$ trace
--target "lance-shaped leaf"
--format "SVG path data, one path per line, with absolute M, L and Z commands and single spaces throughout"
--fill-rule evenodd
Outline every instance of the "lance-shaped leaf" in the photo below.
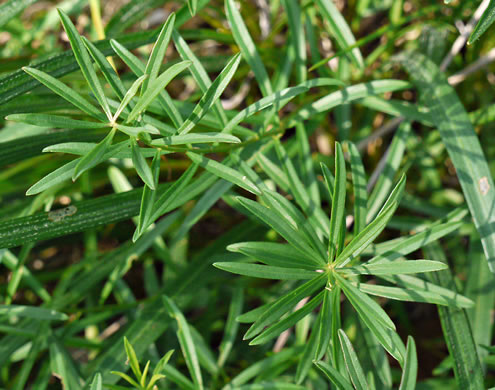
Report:
M 195 107 L 189 117 L 184 122 L 178 130 L 178 134 L 185 134 L 191 131 L 194 127 L 208 111 L 220 97 L 232 78 L 236 71 L 241 59 L 240 54 L 237 54 L 230 60 L 220 74 L 211 85 Z
M 112 118 L 109 105 L 100 82 L 93 67 L 93 65 L 89 55 L 75 27 L 68 16 L 60 9 L 58 10 L 61 21 L 69 39 L 74 55 L 86 80 L 87 80 L 89 86 L 106 115 L 109 120 Z
M 280 109 L 294 97 L 308 91 L 307 87 L 303 85 L 299 86 L 291 87 L 278 91 L 255 102 L 242 110 L 231 119 L 225 127 L 223 131 L 228 133 L 232 131 L 239 123 L 262 110 L 273 105 Z
M 264 265 L 229 262 L 218 262 L 213 264 L 214 266 L 225 271 L 245 276 L 268 279 L 285 280 L 313 279 L 317 273 L 314 271 L 310 271 L 302 269 L 287 268 Z
M 37 126 L 68 129 L 95 129 L 99 128 L 110 127 L 109 123 L 93 122 L 89 121 L 77 120 L 57 115 L 28 113 L 23 114 L 13 114 L 9 115 L 4 119 L 8 120 Z
M 342 248 L 338 248 L 341 235 L 341 229 L 343 228 L 345 208 L 346 188 L 346 172 L 344 156 L 340 144 L 336 142 L 335 147 L 335 179 L 332 200 L 328 253 L 328 262 L 330 263 L 334 261 L 336 255 L 342 251 Z
M 156 81 L 161 66 L 171 37 L 175 22 L 175 13 L 171 13 L 167 19 L 161 30 L 159 35 L 154 45 L 151 53 L 145 68 L 144 74 L 148 75 L 148 79 L 143 83 L 143 91 L 147 90 L 149 85 L 154 83 Z
M 395 330 L 395 325 L 385 311 L 372 299 L 360 291 L 348 281 L 337 273 L 334 273 L 335 277 L 346 296 L 354 307 L 358 308 L 362 311 L 368 312 L 377 322 L 388 328 Z
M 7 316 L 14 316 L 30 318 L 38 320 L 59 321 L 63 321 L 68 319 L 68 316 L 65 314 L 52 309 L 40 307 L 21 305 L 14 305 L 0 305 L 0 315 Z
M 368 212 L 367 221 L 370 221 L 374 219 L 384 204 L 392 188 L 394 178 L 398 170 L 405 151 L 407 139 L 411 131 L 411 124 L 407 122 L 403 122 L 395 134 L 391 144 L 390 144 L 385 161 L 385 166 L 369 198 L 368 205 Z
M 476 26 L 470 35 L 468 43 L 471 44 L 481 37 L 481 36 L 491 25 L 495 20 L 495 1 L 491 0 L 488 6 L 481 17 Z
M 366 83 L 356 84 L 331 93 L 315 101 L 304 106 L 298 111 L 293 119 L 294 123 L 300 120 L 308 119 L 317 114 L 326 112 L 339 105 L 345 103 L 369 96 L 378 95 L 383 93 L 396 91 L 406 89 L 411 87 L 411 83 L 404 81 L 403 80 L 391 80 L 377 80 Z M 292 121 L 288 124 L 291 125 Z
M 326 274 L 322 274 L 305 283 L 276 301 L 265 311 L 263 312 L 245 334 L 244 339 L 249 339 L 259 334 L 263 330 L 265 326 L 269 325 L 293 308 L 301 299 L 311 294 L 321 286 L 324 284 L 326 278 Z
M 153 174 L 149 166 L 146 161 L 145 157 L 142 154 L 140 148 L 139 148 L 135 139 L 131 139 L 131 144 L 132 158 L 133 164 L 138 174 L 143 181 L 150 189 L 155 190 L 155 184 Z
M 406 350 L 406 354 L 401 381 L 399 386 L 399 390 L 414 390 L 416 387 L 416 381 L 418 369 L 418 363 L 415 344 L 414 339 L 410 336 L 408 336 L 407 346 Z
M 27 67 L 23 67 L 22 70 L 31 76 L 60 96 L 87 114 L 101 121 L 106 121 L 105 117 L 102 113 L 79 94 L 52 76 L 44 72 L 34 68 Z
M 331 381 L 335 386 L 341 390 L 354 390 L 354 388 L 350 382 L 336 369 L 328 364 L 322 361 L 315 361 L 314 363 Z
M 331 330 L 332 324 L 332 319 L 334 312 L 337 308 L 332 307 L 332 292 L 327 286 L 323 292 L 324 293 L 323 304 L 320 312 L 320 316 L 319 327 L 313 330 L 318 333 L 318 339 L 316 351 L 315 356 L 315 360 L 319 360 L 323 357 L 326 352 L 329 345 L 330 339 L 332 334 Z
M 408 261 L 396 261 L 389 263 L 377 263 L 379 264 L 367 263 L 352 267 L 346 267 L 342 269 L 342 272 L 346 274 L 379 275 L 389 275 L 404 274 L 417 273 L 432 272 L 447 269 L 447 265 L 441 262 L 428 260 L 412 260 Z
M 370 388 L 366 380 L 365 375 L 356 353 L 350 341 L 344 331 L 341 328 L 338 333 L 348 373 L 351 380 L 356 390 L 366 390 Z
M 126 337 L 124 335 L 124 346 L 129 364 L 136 378 L 141 378 L 142 374 L 142 373 L 136 353 L 133 347 Z
M 328 24 L 329 31 L 336 39 L 342 50 L 352 46 L 356 43 L 355 39 L 349 26 L 333 2 L 334 1 L 316 0 L 320 12 Z M 350 51 L 349 55 L 351 59 L 358 68 L 362 69 L 364 68 L 364 64 L 362 56 L 358 48 L 356 47 Z
M 342 267 L 351 261 L 366 249 L 372 242 L 383 230 L 392 216 L 397 206 L 396 201 L 390 205 L 371 223 L 356 236 L 344 249 L 337 258 L 335 262 L 337 267 Z
M 86 155 L 82 157 L 75 167 L 72 176 L 72 180 L 74 181 L 84 172 L 94 166 L 100 163 L 108 150 L 112 142 L 114 135 L 116 131 L 116 128 L 112 128 L 108 135 L 99 143 Z
M 126 90 L 124 85 L 116 72 L 105 56 L 93 43 L 89 41 L 86 37 L 82 36 L 82 40 L 93 59 L 98 65 L 102 73 L 116 95 L 120 100 L 124 97 Z
M 446 294 L 446 289 L 438 291 L 430 291 L 426 288 L 421 288 L 417 285 L 416 288 L 403 288 L 361 283 L 358 289 L 368 294 L 369 294 L 402 301 L 421 302 L 436 304 L 438 305 L 451 306 L 462 308 L 470 308 L 473 306 L 473 302 L 469 299 L 457 293 L 451 292 L 450 294 Z M 441 287 L 437 287 L 437 289 L 441 289 Z
M 151 178 L 154 185 L 154 189 L 152 189 L 148 186 L 144 187 L 142 196 L 138 224 L 133 236 L 133 241 L 135 242 L 153 222 L 151 218 L 155 204 L 156 196 L 157 192 L 156 188 L 158 185 L 160 170 L 160 163 L 161 155 L 159 150 L 157 150 L 154 157 L 152 163 L 151 172 Z
M 287 244 L 274 243 L 270 242 L 242 242 L 240 243 L 232 244 L 227 247 L 227 250 L 240 253 L 271 266 L 287 267 L 294 268 L 300 268 L 313 270 L 317 267 L 321 267 L 321 264 L 310 257 L 306 254 L 299 251 L 293 247 Z
M 430 110 L 432 120 L 438 129 L 454 166 L 471 214 L 482 241 L 485 254 L 491 271 L 495 273 L 495 188 L 490 169 L 484 154 L 477 135 L 464 108 L 455 91 L 448 83 L 443 73 L 433 62 L 420 53 L 407 53 L 396 58 L 407 70 L 418 87 L 424 103 Z
M 350 159 L 351 170 L 354 196 L 354 236 L 356 236 L 366 227 L 367 205 L 367 199 L 366 176 L 363 164 L 358 150 L 354 143 L 349 142 L 348 144 Z
M 117 109 L 112 119 L 112 121 L 114 124 L 126 107 L 127 107 L 136 94 L 139 88 L 144 81 L 146 79 L 147 75 L 142 75 L 142 76 L 135 80 L 133 84 L 131 86 L 125 93 L 122 99 L 120 104 Z
M 249 180 L 246 176 L 241 174 L 237 171 L 223 164 L 216 161 L 197 154 L 190 152 L 186 152 L 187 156 L 194 162 L 213 174 L 230 182 L 256 195 L 260 195 L 261 193 L 257 186 Z
M 156 146 L 167 146 L 180 145 L 200 143 L 239 143 L 242 141 L 233 135 L 214 132 L 208 132 L 206 133 L 193 133 L 182 135 L 177 135 L 163 138 L 152 141 L 151 145 Z
M 308 244 L 304 235 L 293 227 L 288 221 L 281 218 L 279 214 L 268 208 L 261 205 L 260 204 L 249 199 L 238 197 L 237 199 L 244 208 L 245 208 L 259 219 L 272 228 L 293 246 L 301 252 L 306 253 L 313 257 L 316 260 L 322 257 Z
M 271 95 L 273 92 L 272 86 L 265 67 L 259 55 L 255 45 L 246 27 L 243 19 L 238 9 L 234 0 L 227 0 L 225 3 L 226 15 L 231 27 L 234 38 L 240 49 L 243 56 L 255 75 L 262 93 L 265 96 Z
M 91 385 L 90 390 L 103 390 L 102 379 L 101 374 L 99 373 L 97 373 L 94 377 Z
M 121 58 L 137 77 L 140 77 L 144 75 L 145 65 L 134 55 L 122 45 L 118 42 L 112 39 L 110 42 L 112 48 L 117 55 Z M 166 89 L 162 89 L 157 98 L 159 104 L 169 116 L 173 122 L 174 126 L 179 127 L 183 121 L 182 117 L 171 98 Z
M 241 314 L 244 302 L 244 292 L 242 287 L 238 287 L 234 290 L 229 307 L 229 312 L 224 331 L 223 337 L 219 347 L 218 367 L 222 367 L 225 363 L 233 347 L 239 328 L 239 323 L 236 319 Z
M 183 196 L 185 191 L 188 187 L 187 186 L 193 177 L 198 167 L 198 164 L 192 164 L 181 176 L 181 177 L 177 180 L 158 198 L 156 202 L 156 206 L 151 217 L 148 222 L 151 223 L 154 221 L 166 212 L 170 206 L 174 204 L 176 200 Z M 141 229 L 143 231 L 148 227 L 144 225 Z
M 295 324 L 305 317 L 315 309 L 319 305 L 323 298 L 324 291 L 322 291 L 302 307 L 290 314 L 282 320 L 275 324 L 269 327 L 256 337 L 248 344 L 252 345 L 256 345 L 263 344 L 272 339 L 278 336 L 283 332 L 288 329 Z
M 164 304 L 170 316 L 174 318 L 177 322 L 177 335 L 188 369 L 193 380 L 199 389 L 203 389 L 203 382 L 196 349 L 189 326 L 184 316 L 172 300 L 168 297 L 164 295 L 162 298 Z
M 173 78 L 186 69 L 191 65 L 191 61 L 183 61 L 174 65 L 173 65 L 161 74 L 151 86 L 145 92 L 139 99 L 129 115 L 126 121 L 127 123 L 131 122 L 137 118 L 139 114 L 143 112 L 148 106 L 163 90 Z

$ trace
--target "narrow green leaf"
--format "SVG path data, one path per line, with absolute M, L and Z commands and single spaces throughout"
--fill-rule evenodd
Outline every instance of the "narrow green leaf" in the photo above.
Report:
M 258 345 L 263 344 L 276 337 L 289 328 L 311 313 L 321 302 L 323 298 L 324 291 L 322 291 L 301 308 L 297 310 L 290 314 L 282 320 L 266 329 L 259 335 L 252 340 L 248 345 Z
M 72 180 L 74 181 L 84 172 L 100 162 L 101 162 L 105 154 L 109 148 L 113 139 L 116 129 L 112 128 L 108 135 L 98 144 L 86 155 L 82 157 L 75 167 L 72 176 Z
M 308 119 L 320 113 L 324 113 L 341 104 L 349 102 L 369 96 L 378 95 L 383 93 L 396 91 L 406 89 L 411 87 L 411 84 L 405 81 L 391 79 L 393 80 L 377 80 L 366 83 L 356 84 L 331 93 L 317 100 L 302 107 L 295 115 L 292 122 Z M 288 124 L 291 125 L 292 121 Z
M 450 222 L 430 227 L 419 233 L 409 236 L 404 239 L 394 240 L 389 241 L 385 250 L 368 261 L 368 264 L 373 264 L 385 262 L 390 262 L 407 255 L 437 240 L 458 229 L 463 224 L 460 222 Z
M 328 227 L 330 224 L 328 218 L 319 205 L 315 205 L 312 201 L 293 164 L 284 147 L 279 140 L 275 140 L 275 150 L 282 164 L 285 173 L 288 179 L 290 187 L 290 191 L 294 196 L 297 203 L 306 214 L 310 217 L 308 221 L 313 225 L 315 230 L 327 235 Z M 326 251 L 322 246 L 320 241 L 315 234 L 312 234 L 315 248 L 319 248 L 322 257 L 326 258 Z M 284 202 L 284 198 L 280 197 Z
M 164 304 L 170 316 L 174 318 L 177 322 L 178 327 L 177 334 L 188 369 L 193 380 L 200 390 L 203 389 L 203 382 L 196 350 L 188 323 L 183 315 L 172 300 L 163 294 L 162 299 Z
M 477 352 L 477 348 L 466 311 L 455 307 L 450 307 L 438 306 L 438 311 L 444 336 L 450 356 L 452 357 L 454 362 L 453 366 L 457 387 L 462 389 L 471 390 L 476 390 L 485 388 L 485 376 Z M 435 288 L 442 289 L 450 292 L 454 299 L 459 295 L 457 291 L 456 282 L 452 274 L 448 269 L 437 273 L 426 274 L 426 276 L 432 283 L 421 280 L 417 280 L 415 284 L 410 287 L 416 291 L 418 285 L 423 286 L 428 283 L 425 287 L 433 292 Z M 424 253 L 429 257 L 434 258 L 440 261 L 447 262 L 447 258 L 442 248 L 439 244 L 434 242 L 424 248 Z
M 68 16 L 60 9 L 58 10 L 60 18 L 69 40 L 75 57 L 85 78 L 87 81 L 89 86 L 106 115 L 109 120 L 111 120 L 112 116 L 108 102 L 104 94 L 103 88 L 97 76 L 87 51 L 75 27 Z
M 473 43 L 480 38 L 483 33 L 488 29 L 495 20 L 495 1 L 491 0 L 488 6 L 481 17 L 471 34 L 468 41 L 468 45 Z
M 247 191 L 256 195 L 261 195 L 261 192 L 254 183 L 251 182 L 246 176 L 242 175 L 238 172 L 231 168 L 223 164 L 207 158 L 201 155 L 195 154 L 197 153 L 187 152 L 187 156 L 195 163 L 198 164 L 206 170 L 217 176 L 226 180 L 246 190 Z
M 149 166 L 146 161 L 145 157 L 142 155 L 135 139 L 131 139 L 131 144 L 132 158 L 133 164 L 138 174 L 143 181 L 150 189 L 155 190 L 155 184 L 153 174 Z
M 242 54 L 248 64 L 254 73 L 263 96 L 267 96 L 273 94 L 272 86 L 265 67 L 259 55 L 255 45 L 247 29 L 243 19 L 238 9 L 234 0 L 225 0 L 225 9 L 228 20 L 230 24 L 235 41 L 239 46 Z
M 321 204 L 321 199 L 319 191 L 318 182 L 316 177 L 313 159 L 312 152 L 307 131 L 302 123 L 296 124 L 296 140 L 299 146 L 299 154 L 301 166 L 301 172 L 300 174 L 303 179 L 304 184 L 307 186 L 307 191 L 311 202 L 315 205 L 320 206 Z
M 381 233 L 394 213 L 397 206 L 396 202 L 391 204 L 372 222 L 355 237 L 352 240 L 344 249 L 337 258 L 335 262 L 337 267 L 343 267 L 359 255 L 367 246 L 371 244 L 374 239 Z
M 365 390 L 369 389 L 368 383 L 367 383 L 364 372 L 362 368 L 356 353 L 350 341 L 345 333 L 342 329 L 339 329 L 338 333 L 347 369 L 350 378 L 356 390 Z
M 244 339 L 250 339 L 257 335 L 263 330 L 265 326 L 269 325 L 275 321 L 288 311 L 292 309 L 301 299 L 311 294 L 322 285 L 323 285 L 326 279 L 326 275 L 322 274 L 305 283 L 276 301 L 271 305 L 269 309 L 263 312 L 245 334 Z
M 330 32 L 335 38 L 341 49 L 345 49 L 354 45 L 356 41 L 349 26 L 333 2 L 334 1 L 315 0 L 319 10 L 326 21 Z M 354 64 L 360 69 L 364 69 L 364 63 L 359 48 L 356 47 L 349 52 L 349 55 Z
M 302 355 L 298 362 L 296 370 L 295 380 L 297 384 L 302 384 L 309 372 L 311 368 L 314 361 L 314 356 L 316 352 L 318 340 L 318 332 L 315 330 L 319 328 L 321 320 L 321 314 L 319 314 L 314 324 L 310 335 L 308 340 L 306 341 Z
M 125 93 L 118 108 L 117 109 L 112 119 L 112 122 L 115 123 L 124 109 L 127 107 L 136 94 L 139 88 L 144 81 L 146 79 L 147 75 L 143 75 L 134 81 L 134 82 L 129 89 Z
M 403 369 L 399 390 L 416 390 L 416 381 L 418 369 L 418 363 L 417 359 L 416 348 L 414 340 L 411 336 L 408 336 L 407 346 L 406 351 L 406 356 Z
M 125 336 L 124 337 L 124 345 L 129 364 L 136 378 L 141 378 L 142 374 L 138 359 L 135 351 L 133 347 Z
M 343 277 L 336 272 L 334 274 L 338 283 L 353 306 L 360 309 L 361 311 L 365 311 L 371 314 L 374 319 L 385 327 L 395 330 L 396 328 L 394 323 L 383 309 L 373 300 L 359 290 Z
M 473 302 L 469 299 L 459 294 L 455 293 L 450 294 L 450 296 L 433 291 L 429 291 L 425 289 L 417 288 L 406 289 L 402 288 L 386 286 L 366 284 L 360 284 L 359 289 L 365 293 L 402 301 L 421 302 L 436 304 L 438 305 L 451 306 L 462 308 L 470 308 L 473 306 Z
M 126 91 L 125 87 L 114 69 L 105 56 L 93 43 L 89 41 L 86 37 L 82 36 L 82 40 L 93 59 L 97 64 L 105 78 L 118 98 L 121 99 L 124 97 Z
M 287 220 L 282 219 L 279 214 L 270 209 L 263 206 L 249 199 L 238 197 L 237 199 L 241 205 L 263 222 L 272 228 L 300 252 L 306 253 L 313 257 L 317 261 L 322 257 L 308 244 L 304 235 L 289 224 Z
M 378 275 L 391 275 L 402 274 L 417 273 L 432 272 L 447 269 L 447 265 L 441 262 L 428 260 L 412 260 L 408 261 L 396 261 L 388 263 L 380 263 L 376 264 L 370 263 L 366 263 L 356 266 L 343 268 L 342 272 L 346 274 Z
M 212 264 L 222 270 L 240 275 L 268 279 L 289 280 L 310 279 L 315 278 L 316 272 L 314 271 L 310 271 L 302 269 L 287 268 L 263 265 L 231 262 L 220 262 Z
M 341 390 L 354 390 L 352 385 L 338 370 L 326 363 L 322 361 L 315 361 L 314 363 L 331 381 L 335 386 Z
M 335 146 L 335 179 L 332 200 L 328 253 L 328 262 L 331 263 L 334 261 L 336 255 L 342 251 L 342 248 L 338 248 L 341 232 L 344 225 L 345 204 L 346 194 L 346 173 L 345 162 L 343 152 L 340 144 L 336 141 Z
M 148 75 L 148 79 L 144 82 L 143 87 L 143 93 L 147 90 L 149 85 L 152 85 L 156 80 L 158 76 L 162 62 L 166 52 L 171 37 L 175 22 L 175 13 L 171 13 L 168 17 L 162 28 L 158 37 L 154 45 L 146 66 L 144 73 L 146 75 Z
M 318 332 L 318 339 L 316 351 L 314 360 L 319 360 L 323 357 L 327 350 L 331 337 L 332 332 L 331 331 L 332 317 L 336 308 L 332 307 L 332 292 L 327 286 L 324 291 L 323 304 L 320 312 L 320 316 L 319 327 L 313 330 Z
M 175 28 L 172 35 L 177 50 L 183 60 L 188 60 L 192 62 L 192 64 L 189 70 L 204 95 L 211 88 L 212 83 L 205 69 L 202 64 L 189 47 L 186 42 Z M 212 110 L 222 126 L 227 124 L 228 120 L 222 105 L 220 101 L 217 100 L 213 105 Z
M 358 150 L 354 143 L 348 142 L 347 144 L 349 149 L 351 170 L 353 184 L 354 200 L 354 236 L 356 236 L 366 227 L 367 205 L 368 198 L 366 184 L 366 176 L 363 164 Z
M 306 41 L 303 27 L 302 26 L 302 20 L 303 14 L 297 1 L 283 0 L 283 5 L 287 12 L 291 43 L 294 47 L 294 51 L 296 54 L 296 59 L 295 63 L 296 67 L 296 78 L 298 83 L 301 83 L 305 81 L 307 77 L 306 58 Z
M 233 135 L 214 132 L 208 132 L 206 133 L 193 133 L 182 135 L 177 135 L 163 138 L 152 141 L 151 145 L 156 146 L 164 146 L 183 145 L 199 143 L 239 143 L 242 141 Z
M 334 176 L 329 169 L 324 163 L 320 163 L 320 165 L 328 191 L 331 199 L 333 197 L 335 181 L 335 177 Z
M 300 252 L 296 249 L 288 244 L 284 244 L 268 242 L 244 242 L 228 245 L 227 250 L 240 253 L 271 266 L 281 267 L 300 268 L 313 270 L 317 267 L 321 267 L 321 264 L 313 259 L 305 253 Z
M 178 130 L 178 134 L 186 134 L 191 131 L 194 127 L 208 111 L 220 97 L 232 78 L 236 71 L 241 59 L 240 54 L 237 54 L 230 60 L 220 74 L 211 85 L 195 107 L 189 117 L 184 122 Z
M 0 315 L 5 316 L 14 316 L 30 318 L 38 320 L 60 321 L 64 321 L 68 319 L 68 316 L 65 314 L 52 309 L 40 307 L 20 305 L 14 305 L 0 305 Z
M 482 240 L 484 250 L 490 269 L 495 273 L 495 215 L 493 211 L 495 207 L 495 188 L 491 173 L 476 133 L 465 110 L 454 89 L 448 83 L 445 76 L 435 64 L 423 55 L 419 53 L 408 53 L 397 58 L 411 75 L 412 78 L 417 85 L 425 105 L 430 109 L 431 117 L 439 131 L 454 166 L 470 211 Z
M 153 222 L 151 219 L 156 198 L 157 191 L 156 190 L 159 181 L 160 167 L 160 162 L 161 156 L 158 150 L 155 153 L 152 163 L 152 166 L 150 172 L 153 185 L 153 189 L 149 186 L 145 186 L 142 193 L 140 212 L 139 216 L 138 225 L 133 236 L 133 242 L 135 242 Z
M 49 351 L 51 371 L 57 375 L 65 388 L 73 390 L 78 390 L 82 389 L 82 381 L 77 371 L 75 363 L 70 355 L 58 339 L 52 336 L 49 342 Z
M 79 120 L 77 120 L 57 115 L 41 114 L 33 114 L 27 113 L 25 114 L 10 114 L 4 119 L 8 120 L 37 126 L 68 129 L 93 129 L 109 127 L 111 126 L 107 123 L 103 123 Z
M 306 254 L 311 255 L 316 252 L 316 256 L 312 259 L 322 265 L 326 264 L 326 249 L 317 232 L 317 231 L 321 225 L 310 218 L 306 219 L 299 209 L 293 205 L 290 201 L 280 194 L 276 192 L 267 189 L 263 189 L 263 200 L 267 203 L 271 210 L 275 211 L 278 215 L 278 216 L 283 218 L 297 231 L 312 250 L 312 251 Z
M 198 0 L 187 0 L 187 3 L 189 10 L 191 14 L 191 16 L 195 16 L 196 12 L 197 12 L 198 4 Z
M 121 58 L 137 77 L 140 77 L 144 75 L 145 65 L 124 46 L 111 38 L 110 44 L 114 52 Z M 171 98 L 166 89 L 162 89 L 158 95 L 157 99 L 159 104 L 169 116 L 175 127 L 179 127 L 183 121 L 182 117 Z
M 157 375 L 161 374 L 163 368 L 168 362 L 175 351 L 174 350 L 170 350 L 162 357 L 155 367 L 155 368 L 153 371 L 153 375 Z
M 265 304 L 263 305 L 258 307 L 254 309 L 240 315 L 236 318 L 236 321 L 240 323 L 252 323 L 256 321 L 260 314 L 261 314 L 268 309 L 268 307 L 272 304 Z
M 191 61 L 183 61 L 174 65 L 173 65 L 161 74 L 155 81 L 151 87 L 146 90 L 144 94 L 140 97 L 135 106 L 132 110 L 127 119 L 126 122 L 129 123 L 136 119 L 140 113 L 142 113 L 148 106 L 162 91 L 170 81 L 180 73 L 186 69 L 191 65 Z
M 34 78 L 60 96 L 87 114 L 103 122 L 106 121 L 105 116 L 96 108 L 75 91 L 64 84 L 55 78 L 44 72 L 34 68 L 28 67 L 23 67 L 22 70 Z
M 102 378 L 100 373 L 96 373 L 94 377 L 91 385 L 90 390 L 103 390 L 102 383 Z
M 219 355 L 217 363 L 219 367 L 223 367 L 231 352 L 239 329 L 239 322 L 236 320 L 241 314 L 244 302 L 244 292 L 241 287 L 237 287 L 234 291 L 232 297 L 229 307 L 229 314 L 224 329 L 223 337 L 219 347 Z
M 257 377 L 267 377 L 279 368 L 287 364 L 294 357 L 295 353 L 300 352 L 296 349 L 292 348 L 287 348 L 269 357 L 260 360 L 249 366 L 242 371 L 230 381 L 229 385 L 236 389 L 240 386 Z
M 268 107 L 275 105 L 279 110 L 293 98 L 296 96 L 308 91 L 307 86 L 297 86 L 284 89 L 268 96 L 262 98 L 242 110 L 228 122 L 223 131 L 227 133 L 231 132 L 239 123 L 255 114 L 256 113 Z
M 464 294 L 475 303 L 472 309 L 466 310 L 471 324 L 473 336 L 476 343 L 479 356 L 482 363 L 488 352 L 482 345 L 490 345 L 493 327 L 493 322 L 490 314 L 492 308 L 495 304 L 495 276 L 489 270 L 483 251 L 483 249 L 478 234 L 472 234 L 470 238 L 469 250 L 468 254 L 469 262 L 468 274 Z
M 188 187 L 187 186 L 193 177 L 197 169 L 198 165 L 193 163 L 181 176 L 178 180 L 177 180 L 157 199 L 156 204 L 157 205 L 153 212 L 152 216 L 148 222 L 151 223 L 163 215 L 165 212 L 170 211 L 169 209 L 179 198 L 184 196 L 185 191 Z M 146 226 L 143 226 L 142 229 L 146 229 Z
M 398 170 L 404 154 L 406 146 L 406 142 L 411 132 L 411 124 L 407 122 L 403 122 L 399 127 L 389 147 L 383 171 L 378 179 L 368 200 L 368 210 L 367 221 L 370 221 L 374 219 L 384 204 L 391 191 L 394 179 Z

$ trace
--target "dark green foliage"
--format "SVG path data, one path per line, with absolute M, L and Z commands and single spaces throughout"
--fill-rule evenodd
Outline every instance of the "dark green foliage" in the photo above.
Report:
M 0 167 L 0 389 L 150 390 L 159 389 L 213 390 L 392 389 L 483 389 L 495 385 L 492 311 L 495 303 L 495 220 L 493 119 L 494 115 L 490 50 L 495 42 L 486 31 L 494 19 L 491 1 L 467 44 L 468 28 L 458 40 L 458 20 L 468 20 L 478 5 L 474 0 L 444 4 L 432 1 L 372 0 L 340 1 L 254 1 L 216 0 L 102 2 L 78 0 L 47 2 L 9 0 L 0 6 L 0 56 Z

